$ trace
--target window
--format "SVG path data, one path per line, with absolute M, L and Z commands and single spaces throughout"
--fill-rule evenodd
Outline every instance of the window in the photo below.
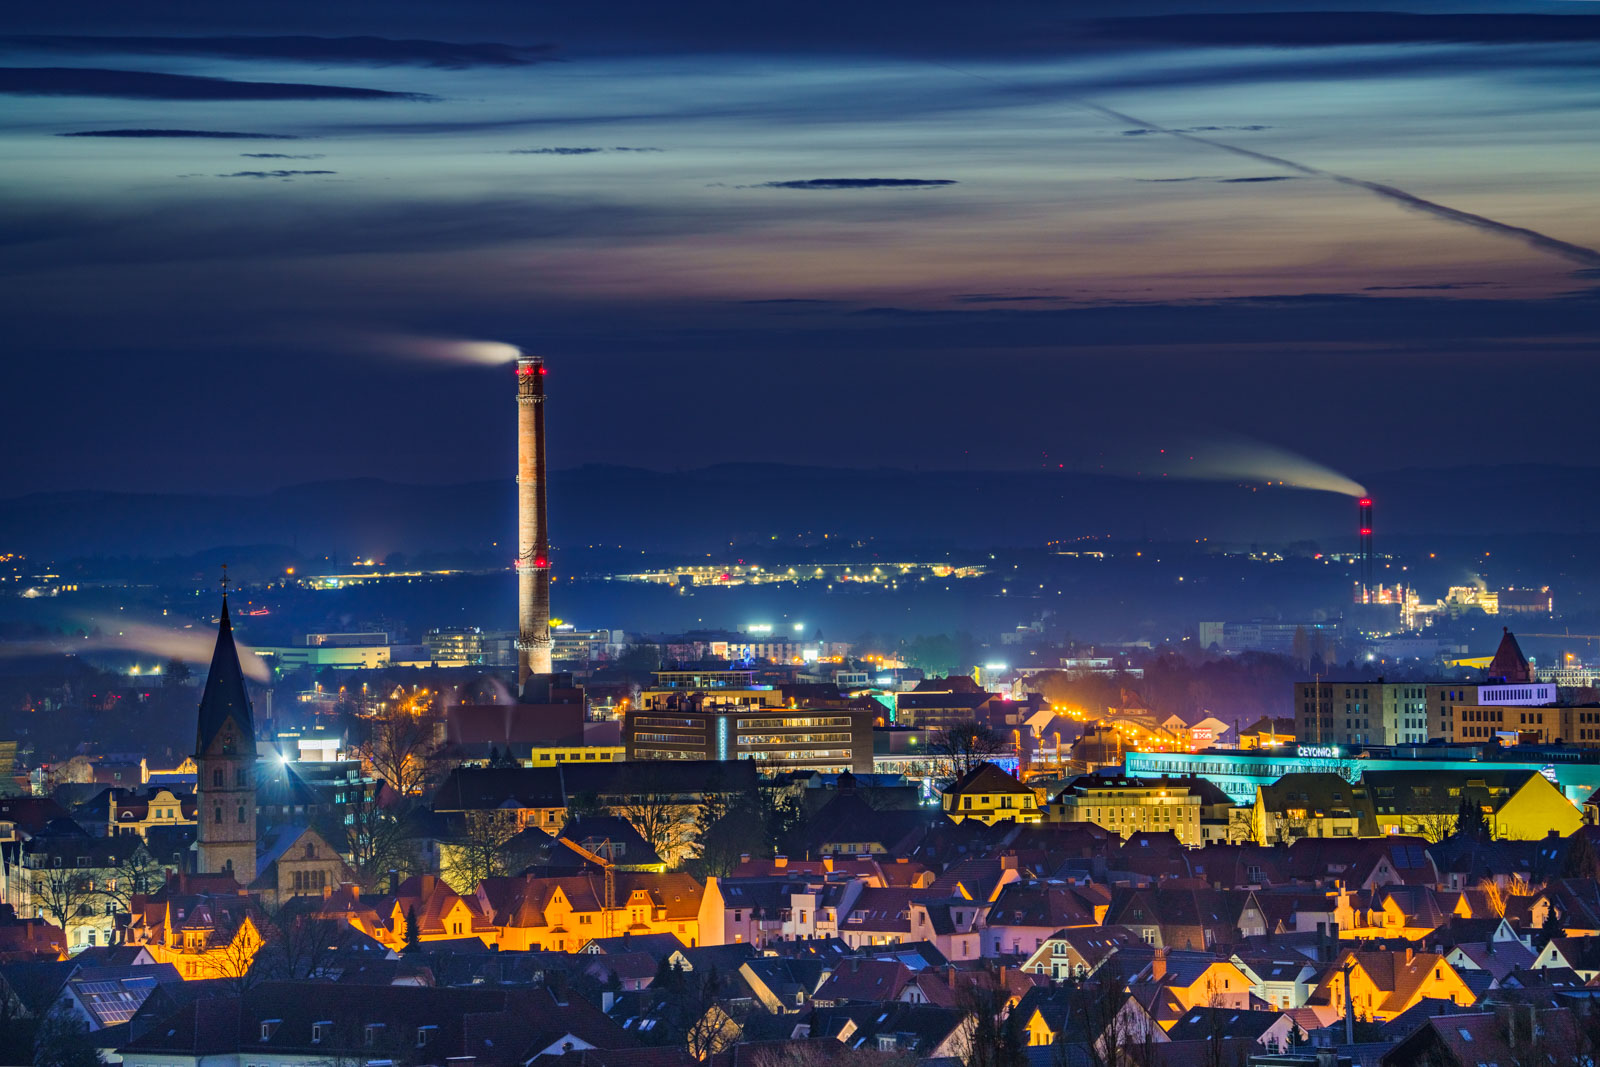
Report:
M 243 789 L 247 783 L 247 768 L 242 765 L 237 767 L 235 772 L 236 786 Z
M 311 1044 L 321 1044 L 324 1034 L 324 1028 L 332 1025 L 331 1021 L 319 1021 L 312 1024 L 311 1033 Z
M 364 1032 L 364 1042 L 366 1046 L 370 1047 L 376 1044 L 377 1038 L 379 1034 L 384 1028 L 384 1024 L 378 1023 L 370 1023 L 366 1025 Z
M 223 771 L 220 767 L 213 770 L 212 779 L 213 788 L 219 789 L 223 787 Z
M 216 805 L 214 809 L 214 822 L 219 824 L 223 821 L 221 805 Z

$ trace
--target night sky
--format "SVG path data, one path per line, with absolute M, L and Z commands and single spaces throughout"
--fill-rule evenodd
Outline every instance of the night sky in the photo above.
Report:
M 1166 443 L 1248 439 L 1303 453 L 1354 476 L 1401 467 L 1539 461 L 1591 464 L 1600 286 L 1600 24 L 1586 3 L 1388 5 L 1386 14 L 1312 15 L 1288 5 L 980 3 L 629 4 L 435 3 L 100 3 L 9 8 L 0 24 L 0 318 L 8 397 L 0 427 L 0 495 L 63 489 L 249 490 L 345 476 L 438 482 L 510 476 L 511 371 L 454 359 L 449 339 L 510 341 L 549 358 L 553 465 L 607 462 L 670 469 L 739 459 L 861 467 L 1135 467 Z

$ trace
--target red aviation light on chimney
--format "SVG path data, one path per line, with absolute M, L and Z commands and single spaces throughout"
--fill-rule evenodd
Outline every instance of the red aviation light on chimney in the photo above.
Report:
M 537 568 L 546 568 L 549 566 L 549 562 L 546 557 L 540 556 L 533 559 L 533 566 Z
M 1363 527 L 1360 531 L 1361 535 L 1366 536 L 1371 536 L 1373 531 L 1370 527 Z
M 1363 507 L 1372 507 L 1372 500 L 1369 498 L 1362 498 L 1358 500 L 1358 506 Z

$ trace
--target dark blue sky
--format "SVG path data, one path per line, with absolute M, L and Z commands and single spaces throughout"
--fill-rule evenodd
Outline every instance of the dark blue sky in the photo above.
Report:
M 1263 440 L 1349 472 L 1504 460 L 1588 462 L 1600 280 L 1600 21 L 1575 4 L 1386 5 L 1386 14 L 1305 14 L 1286 4 L 1139 4 L 573 4 L 504 4 L 92 4 L 0 17 L 0 311 L 10 404 L 0 425 L 0 494 L 73 488 L 254 489 L 335 476 L 460 481 L 509 473 L 510 372 L 448 357 L 450 339 L 503 340 L 551 360 L 553 462 L 688 466 L 738 459 L 854 466 L 1147 468 L 1162 449 Z

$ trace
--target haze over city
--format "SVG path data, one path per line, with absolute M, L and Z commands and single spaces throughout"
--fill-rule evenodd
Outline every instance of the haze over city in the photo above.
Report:
M 0 1063 L 61 1067 L 913 1067 L 1379 1067 L 1600 1062 L 1600 510 L 1591 429 L 1600 325 L 1600 18 L 1574 3 L 1279 2 L 658 4 L 88 3 L 0 14 L 0 301 L 7 404 L 0 463 Z

